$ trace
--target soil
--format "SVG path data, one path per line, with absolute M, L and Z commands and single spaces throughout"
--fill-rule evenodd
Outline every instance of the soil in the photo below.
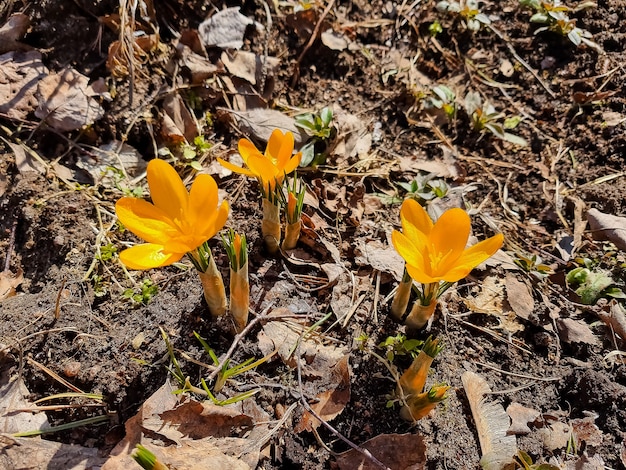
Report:
M 309 49 L 293 28 L 292 6 L 271 6 L 271 29 L 247 28 L 243 49 L 280 58 L 267 105 L 290 114 L 331 106 L 357 118 L 373 141 L 366 157 L 338 153 L 332 145 L 325 164 L 300 172 L 311 196 L 304 208 L 324 242 L 301 243 L 294 256 L 304 262 L 266 255 L 260 233 L 258 187 L 241 176 L 218 173 L 215 158 L 231 156 L 242 133 L 222 116 L 234 96 L 213 81 L 195 89 L 187 82 L 174 82 L 167 64 L 180 31 L 195 29 L 214 9 L 212 2 L 173 0 L 153 3 L 162 46 L 148 55 L 131 82 L 129 77 L 115 78 L 105 64 L 110 44 L 119 37 L 100 18 L 119 12 L 117 1 L 8 2 L 1 8 L 1 21 L 22 10 L 33 22 L 22 42 L 40 51 L 49 70 L 73 67 L 94 81 L 103 76 L 116 96 L 103 104 L 105 115 L 83 131 L 57 132 L 31 114 L 25 121 L 2 116 L 0 246 L 7 269 L 25 276 L 15 296 L 0 301 L 0 339 L 20 368 L 32 400 L 69 390 L 46 370 L 54 372 L 83 391 L 104 394 L 105 405 L 47 412 L 53 426 L 108 413 L 107 424 L 48 434 L 44 438 L 98 448 L 105 456 L 124 435 L 124 424 L 169 377 L 167 349 L 160 329 L 169 336 L 185 374 L 198 379 L 209 374 L 194 361 L 210 362 L 193 333 L 198 331 L 220 357 L 229 349 L 235 335 L 227 321 L 214 321 L 208 316 L 198 277 L 190 265 L 127 273 L 116 258 L 97 258 L 105 246 L 139 241 L 116 227 L 113 205 L 123 194 L 121 186 L 84 180 L 79 164 L 93 149 L 114 139 L 124 140 L 149 161 L 164 144 L 156 134 L 164 89 L 180 89 L 187 100 L 196 92 L 198 119 L 207 111 L 214 120 L 203 132 L 213 147 L 200 162 L 213 173 L 232 210 L 228 225 L 247 235 L 250 252 L 251 311 L 256 315 L 281 307 L 316 321 L 331 314 L 321 327 L 327 337 L 349 350 L 350 398 L 342 412 L 329 423 L 357 446 L 381 434 L 421 434 L 426 447 L 426 469 L 477 468 L 482 453 L 475 424 L 460 376 L 468 369 L 481 375 L 496 393 L 488 397 L 506 407 L 515 402 L 542 413 L 516 441 L 535 461 L 580 462 L 581 456 L 600 458 L 605 468 L 624 468 L 626 417 L 626 365 L 610 353 L 624 348 L 624 338 L 616 337 L 597 315 L 608 302 L 584 306 L 564 277 L 586 258 L 611 274 L 616 287 L 624 287 L 624 253 L 583 228 L 587 209 L 626 217 L 624 56 L 626 6 L 621 2 L 598 1 L 596 7 L 571 14 L 605 52 L 572 44 L 568 39 L 549 32 L 536 34 L 530 11 L 511 1 L 480 3 L 496 30 L 469 31 L 458 17 L 438 13 L 433 2 L 335 2 L 324 21 L 351 44 L 342 50 L 331 50 L 318 38 Z M 474 235 L 480 240 L 499 231 L 505 234 L 504 255 L 473 272 L 443 297 L 431 325 L 424 331 L 411 332 L 388 317 L 390 301 L 383 301 L 398 283 L 393 275 L 363 258 L 363 246 L 388 247 L 392 228 L 399 228 L 399 206 L 407 192 L 397 184 L 413 181 L 425 167 L 453 188 L 445 198 L 429 203 L 434 208 L 461 206 L 471 211 Z M 427 383 L 449 383 L 449 398 L 430 415 L 414 424 L 400 420 L 397 408 L 386 406 L 396 387 L 386 367 L 367 350 L 385 354 L 375 346 L 399 332 L 422 340 L 432 334 L 446 345 L 433 364 Z M 314 433 L 293 431 L 293 421 L 271 439 L 271 450 L 258 468 L 329 468 L 348 446 L 324 427 Z M 274 419 L 295 400 L 296 371 L 278 360 L 260 365 L 237 383 L 281 384 L 267 387 L 254 398 Z M 498 110 L 523 119 L 511 132 L 529 141 L 525 148 L 474 130 L 461 105 L 468 90 L 476 90 Z M 429 88 L 444 83 L 456 92 L 457 114 L 449 121 L 425 112 L 423 103 Z M 21 171 L 10 143 L 20 141 L 50 163 L 55 162 L 72 171 L 73 178 L 59 175 L 52 164 L 45 173 Z M 515 314 L 502 287 L 510 276 L 530 286 L 535 308 L 526 319 Z M 550 446 L 546 438 L 557 421 L 574 429 L 575 449 Z M 553 272 L 543 279 L 516 267 L 514 258 L 540 256 Z M 241 342 L 232 361 L 263 357 L 257 344 L 258 324 Z M 326 276 L 320 265 L 333 262 L 331 246 L 338 252 L 344 275 L 323 288 Z M 264 2 L 247 1 L 240 12 L 267 27 L 268 21 Z M 159 287 L 153 296 L 137 303 L 123 295 L 126 288 L 138 293 L 144 279 Z M 500 301 L 479 307 L 480 286 L 500 286 Z M 210 242 L 223 276 L 228 279 L 228 260 L 217 237 Z M 571 338 L 563 320 L 572 320 L 592 336 Z M 188 182 L 194 172 L 178 154 L 177 167 Z M 397 356 L 394 362 L 400 371 L 409 367 L 410 356 Z M 590 435 L 575 431 L 582 420 L 593 423 Z M 434 38 L 428 29 L 438 19 L 444 30 Z M 574 252 L 557 248 L 575 240 Z M 225 388 L 226 395 L 238 392 L 236 383 Z M 313 6 L 319 20 L 325 5 Z M 208 50 L 209 58 L 217 60 L 220 51 Z M 358 346 L 364 334 L 368 338 L 365 349 Z

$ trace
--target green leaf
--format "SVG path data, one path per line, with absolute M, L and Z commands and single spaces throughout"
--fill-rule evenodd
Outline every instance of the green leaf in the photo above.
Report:
M 313 161 L 315 157 L 315 153 L 314 148 L 315 144 L 315 140 L 311 140 L 300 149 L 302 155 L 299 167 L 305 167 L 310 165 Z

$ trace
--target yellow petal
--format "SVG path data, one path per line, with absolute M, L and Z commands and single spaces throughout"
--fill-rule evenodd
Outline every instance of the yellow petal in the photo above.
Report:
M 252 142 L 247 139 L 241 138 L 238 143 L 238 150 L 244 162 L 247 165 L 248 160 L 252 155 L 261 156 L 263 155 L 261 153 Z
M 281 158 L 286 151 L 289 144 L 289 135 L 291 138 L 291 147 L 287 159 L 291 154 L 293 150 L 293 136 L 290 132 L 284 133 L 279 129 L 275 129 L 272 133 L 268 141 L 265 153 L 266 157 L 272 160 L 272 162 L 280 168 L 285 165 L 280 165 Z
M 425 271 L 422 265 L 418 266 L 406 264 L 406 268 L 409 275 L 413 280 L 422 284 L 429 284 L 438 282 L 443 279 L 439 277 L 433 277 L 429 272 Z
M 411 229 L 411 232 L 417 230 L 427 235 L 429 235 L 433 227 L 433 223 L 430 217 L 423 207 L 416 201 L 412 199 L 408 199 L 403 202 L 400 212 L 401 222 L 405 233 L 409 238 L 414 239 L 413 235 L 405 230 L 405 225 Z
M 200 242 L 197 246 L 198 246 L 216 235 L 224 226 L 227 220 L 229 212 L 229 204 L 224 200 L 218 209 L 211 209 L 211 213 L 207 215 L 206 220 L 199 224 L 196 233 Z
M 126 228 L 139 237 L 150 243 L 163 243 L 168 239 L 175 236 L 179 233 L 177 229 L 163 211 L 156 207 L 152 204 L 140 199 L 128 197 L 123 197 L 116 204 L 116 212 L 119 219 Z
M 180 260 L 185 253 L 167 253 L 163 252 L 163 245 L 157 244 L 140 244 L 125 250 L 120 253 L 120 259 L 129 269 L 143 270 L 170 265 Z
M 401 232 L 394 230 L 392 233 L 392 242 L 396 250 L 408 265 L 416 266 L 423 270 L 425 269 L 425 259 L 423 253 L 419 251 L 409 238 Z
M 220 158 L 217 158 L 218 162 L 224 167 L 229 170 L 236 173 L 251 177 L 255 177 L 255 175 L 249 170 L 245 168 L 240 167 L 233 164 Z
M 162 210 L 171 220 L 181 219 L 182 211 L 188 206 L 188 193 L 179 175 L 173 167 L 163 160 L 156 159 L 149 162 L 147 169 L 147 178 L 150 189 L 152 200 L 155 206 Z
M 277 181 L 282 183 L 283 175 L 279 174 L 275 165 L 265 157 L 261 156 L 251 156 L 248 162 L 249 170 L 260 180 L 264 186 L 268 186 L 273 189 Z
M 496 234 L 496 235 L 480 242 L 465 250 L 456 262 L 454 267 L 448 271 L 442 279 L 449 282 L 455 282 L 465 277 L 477 266 L 492 256 L 502 246 L 504 238 L 502 234 Z
M 303 153 L 299 152 L 290 159 L 287 162 L 283 168 L 283 172 L 288 175 L 289 174 L 293 172 L 298 166 L 299 165 L 301 160 L 302 154 Z
M 213 177 L 207 174 L 199 174 L 196 178 L 192 185 L 190 192 L 188 213 L 186 215 L 187 220 L 192 227 L 196 226 L 206 219 L 208 214 L 212 213 L 217 208 L 218 200 L 218 187 Z

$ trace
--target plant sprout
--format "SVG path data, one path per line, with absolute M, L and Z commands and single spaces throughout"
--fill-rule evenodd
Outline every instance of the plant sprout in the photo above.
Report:
M 473 129 L 479 132 L 488 132 L 501 139 L 521 146 L 527 146 L 528 142 L 523 138 L 511 133 L 505 131 L 505 127 L 501 120 L 505 117 L 504 113 L 496 111 L 493 105 L 487 101 L 483 101 L 479 93 L 475 91 L 469 91 L 465 98 L 465 109 L 471 121 Z
M 436 8 L 440 13 L 452 13 L 456 14 L 460 17 L 467 28 L 472 31 L 478 31 L 482 26 L 491 24 L 491 21 L 488 16 L 482 13 L 478 8 L 478 0 L 460 0 L 458 1 L 441 1 L 437 3 Z

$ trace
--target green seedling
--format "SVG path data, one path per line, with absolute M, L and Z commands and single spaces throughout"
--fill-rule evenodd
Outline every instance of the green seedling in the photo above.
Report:
M 432 173 L 424 174 L 420 172 L 413 181 L 407 183 L 405 182 L 399 182 L 396 184 L 407 192 L 406 198 L 414 199 L 423 205 L 428 201 L 438 198 L 442 198 L 448 194 L 449 190 L 449 186 L 441 179 L 435 179 L 436 174 Z
M 300 167 L 313 166 L 323 164 L 326 158 L 329 143 L 336 136 L 336 128 L 332 125 L 333 115 L 332 107 L 325 107 L 318 113 L 306 113 L 296 117 L 295 122 L 296 126 L 304 130 L 310 138 L 305 145 L 301 148 L 302 156 L 300 163 Z
M 516 254 L 516 258 L 514 259 L 514 263 L 523 270 L 528 273 L 534 276 L 540 280 L 544 279 L 553 273 L 553 270 L 549 266 L 542 263 L 542 259 L 538 256 L 534 254 L 529 257 L 520 254 Z
M 407 339 L 406 335 L 398 334 L 395 336 L 390 336 L 378 345 L 378 348 L 385 350 L 385 358 L 392 363 L 396 356 L 404 356 L 409 355 L 413 358 L 417 357 L 421 348 L 425 341 L 414 339 Z
M 431 89 L 431 94 L 424 98 L 424 108 L 427 112 L 431 112 L 433 114 L 443 114 L 448 121 L 452 121 L 456 115 L 457 110 L 456 101 L 456 94 L 451 89 L 444 85 L 438 85 Z
M 202 165 L 198 159 L 212 148 L 212 144 L 206 141 L 204 137 L 200 135 L 195 137 L 192 144 L 184 144 L 182 147 L 181 159 L 185 166 L 188 166 L 197 171 L 202 171 Z
M 520 5 L 532 8 L 536 12 L 530 17 L 530 22 L 544 25 L 536 30 L 535 34 L 547 31 L 553 32 L 561 36 L 566 37 L 577 47 L 584 44 L 600 52 L 603 52 L 601 47 L 596 43 L 591 40 L 593 36 L 589 31 L 576 27 L 576 19 L 570 19 L 567 13 L 571 11 L 576 12 L 596 5 L 592 2 L 583 2 L 573 9 L 571 9 L 567 6 L 562 4 L 560 0 L 547 1 L 537 0 L 519 0 Z
M 93 273 L 90 278 L 92 284 L 95 297 L 100 298 L 106 296 L 108 292 L 108 285 L 109 285 L 101 275 Z
M 471 121 L 474 130 L 482 133 L 488 132 L 501 139 L 520 146 L 527 146 L 528 144 L 526 140 L 514 134 L 505 131 L 505 128 L 501 121 L 505 117 L 504 113 L 496 111 L 493 105 L 487 101 L 483 101 L 479 93 L 474 91 L 469 91 L 465 98 L 465 109 Z
M 461 0 L 457 1 L 441 1 L 437 3 L 436 8 L 440 13 L 450 13 L 458 15 L 461 19 L 462 23 L 470 30 L 475 32 L 481 29 L 483 26 L 491 24 L 491 21 L 488 16 L 479 11 L 477 0 Z
M 158 294 L 158 285 L 151 280 L 147 278 L 143 280 L 138 288 L 138 290 L 134 288 L 129 288 L 125 290 L 122 295 L 123 298 L 129 300 L 136 305 L 147 305 L 150 301 L 154 295 Z
M 146 448 L 140 444 L 137 444 L 134 451 L 132 452 L 131 457 L 145 470 L 169 470 L 169 468 L 160 462 L 154 454 Z
M 443 32 L 443 28 L 441 24 L 438 20 L 435 20 L 434 22 L 430 24 L 429 29 L 429 34 L 433 37 L 435 37 Z
M 116 256 L 117 252 L 117 248 L 114 244 L 110 243 L 106 245 L 100 246 L 99 252 L 95 256 L 98 261 L 102 262 L 106 262 L 112 260 Z
M 555 466 L 550 464 L 542 463 L 533 463 L 532 458 L 525 452 L 521 450 L 518 450 L 517 460 L 520 470 L 559 470 L 560 467 Z
M 626 299 L 626 295 L 614 279 L 607 272 L 600 270 L 593 271 L 587 267 L 579 267 L 570 271 L 566 277 L 566 282 L 570 285 L 579 287 L 574 291 L 581 299 L 582 304 L 593 305 L 602 297 L 610 297 L 620 299 Z

